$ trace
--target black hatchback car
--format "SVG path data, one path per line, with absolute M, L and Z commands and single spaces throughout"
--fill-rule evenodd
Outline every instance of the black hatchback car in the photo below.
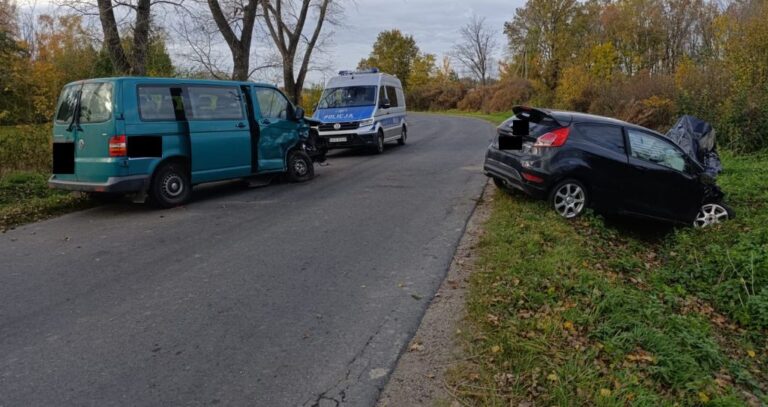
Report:
M 632 215 L 702 227 L 717 223 L 732 217 L 732 212 L 723 202 L 723 194 L 712 177 L 705 173 L 703 167 L 673 142 L 657 132 L 636 125 L 610 118 L 574 112 L 548 110 L 518 106 L 514 108 L 514 116 L 499 126 L 496 137 L 487 152 L 483 170 L 500 188 L 520 190 L 532 196 L 547 200 L 557 213 L 566 218 L 573 218 L 582 214 L 588 206 L 600 212 Z

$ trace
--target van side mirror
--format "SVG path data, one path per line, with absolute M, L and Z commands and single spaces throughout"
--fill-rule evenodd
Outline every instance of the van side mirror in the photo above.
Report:
M 298 106 L 294 108 L 294 120 L 298 121 L 304 119 L 305 115 L 305 111 L 302 107 Z
M 390 102 L 388 98 L 386 98 L 382 100 L 380 104 L 380 107 L 386 109 L 390 108 L 391 106 Z

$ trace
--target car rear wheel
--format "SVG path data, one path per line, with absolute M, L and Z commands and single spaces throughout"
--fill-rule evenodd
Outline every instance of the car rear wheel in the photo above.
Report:
M 398 144 L 400 145 L 404 145 L 406 144 L 407 134 L 407 130 L 405 126 L 402 127 L 401 138 L 398 139 Z
M 727 205 L 720 203 L 709 203 L 702 205 L 693 223 L 694 227 L 701 228 L 718 224 L 733 217 L 732 211 Z
M 568 179 L 557 184 L 552 190 L 550 194 L 550 202 L 555 211 L 561 216 L 568 219 L 576 218 L 584 212 L 587 206 L 588 200 L 586 189 L 583 184 L 578 181 L 572 179 Z
M 149 190 L 149 196 L 152 202 L 157 206 L 161 208 L 171 208 L 185 204 L 190 199 L 192 187 L 190 180 L 184 165 L 178 162 L 168 162 L 161 165 L 154 173 Z
M 311 180 L 314 176 L 314 169 L 313 162 L 310 156 L 303 151 L 298 150 L 290 153 L 288 159 L 288 163 L 287 177 L 290 182 L 305 182 Z

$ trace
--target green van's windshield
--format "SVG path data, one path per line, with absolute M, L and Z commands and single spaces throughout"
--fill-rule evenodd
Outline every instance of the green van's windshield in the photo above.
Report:
M 97 83 L 95 82 L 82 85 L 71 85 L 64 88 L 59 99 L 55 121 L 61 123 L 68 123 L 72 121 L 77 105 L 78 93 L 80 96 L 80 102 L 79 123 L 94 123 L 103 122 L 111 118 L 113 108 L 112 95 L 113 88 L 111 83 Z
M 318 109 L 366 106 L 371 106 L 376 104 L 376 86 L 350 86 L 352 87 L 330 88 L 325 90 L 318 105 Z

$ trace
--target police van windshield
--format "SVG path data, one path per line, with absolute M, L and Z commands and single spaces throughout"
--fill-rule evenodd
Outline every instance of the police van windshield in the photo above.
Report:
M 376 86 L 350 86 L 352 87 L 330 88 L 325 90 L 318 105 L 318 109 L 364 106 L 371 106 L 376 104 Z

